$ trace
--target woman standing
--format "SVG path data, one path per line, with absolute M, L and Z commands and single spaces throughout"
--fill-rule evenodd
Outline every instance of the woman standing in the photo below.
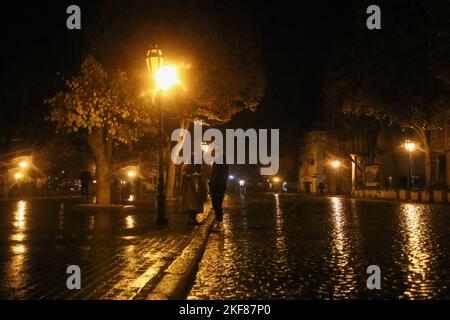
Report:
M 197 214 L 203 212 L 203 203 L 201 191 L 201 174 L 194 165 L 190 164 L 186 164 L 183 168 L 184 171 L 182 181 L 181 204 L 181 212 L 187 212 L 189 217 L 188 223 L 190 224 L 199 225 L 199 223 L 196 219 Z

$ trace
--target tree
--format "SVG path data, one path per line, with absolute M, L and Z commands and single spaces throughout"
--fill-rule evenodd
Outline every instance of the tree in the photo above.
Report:
M 448 79 L 442 71 L 448 65 L 449 47 L 437 40 L 448 39 L 449 29 L 442 28 L 446 15 L 439 11 L 448 11 L 449 6 L 436 6 L 427 2 L 418 1 L 401 5 L 402 10 L 385 23 L 382 31 L 375 33 L 361 29 L 356 31 L 352 40 L 345 43 L 331 73 L 335 83 L 343 83 L 342 98 L 342 112 L 358 117 L 370 118 L 383 125 L 394 126 L 415 132 L 422 145 L 425 156 L 425 184 L 428 189 L 432 184 L 430 132 L 435 126 L 432 120 L 433 115 L 444 106 L 448 98 Z
M 101 63 L 89 55 L 82 63 L 80 73 L 65 82 L 66 90 L 59 92 L 53 97 L 46 101 L 52 108 L 47 119 L 56 123 L 57 131 L 62 131 L 70 134 L 80 132 L 86 135 L 88 144 L 93 154 L 96 167 L 97 193 L 97 204 L 110 204 L 110 197 L 111 167 L 113 147 L 114 143 L 121 143 L 130 144 L 138 140 L 149 128 L 150 119 L 143 111 L 139 103 L 136 91 L 123 71 L 117 70 L 113 73 L 106 72 Z
M 230 120 L 233 115 L 243 110 L 255 110 L 264 94 L 265 86 L 264 72 L 262 66 L 261 39 L 259 31 L 241 5 L 235 0 L 225 2 L 192 0 L 183 2 L 170 0 L 152 1 L 135 0 L 130 2 L 105 2 L 99 9 L 95 19 L 86 27 L 87 37 L 93 53 L 104 61 L 107 68 L 119 65 L 129 70 L 129 74 L 143 84 L 142 92 L 148 92 L 149 84 L 144 59 L 150 44 L 158 44 L 170 63 L 178 64 L 183 84 L 182 91 L 172 92 L 165 103 L 166 123 L 172 123 L 173 127 L 189 128 L 190 123 L 194 120 L 202 120 L 205 125 L 216 125 Z M 174 164 L 170 161 L 168 170 L 167 193 L 169 197 L 173 195 L 175 172 Z

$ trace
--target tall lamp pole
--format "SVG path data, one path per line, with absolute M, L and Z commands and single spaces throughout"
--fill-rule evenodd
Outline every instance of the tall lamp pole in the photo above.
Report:
M 164 144 L 164 132 L 162 103 L 157 98 L 159 89 L 155 86 L 156 90 L 154 92 L 152 102 L 155 106 L 155 101 L 158 106 L 158 177 L 157 214 L 157 224 L 167 224 L 168 220 L 166 216 L 165 200 L 166 198 L 164 190 L 164 154 L 163 150 Z M 164 61 L 164 58 L 161 51 L 158 46 L 154 46 L 148 50 L 146 61 L 150 76 L 153 81 L 153 83 L 157 85 L 156 77 L 162 66 Z
M 340 160 L 335 160 L 331 162 L 331 166 L 335 169 L 336 185 L 336 193 L 339 194 L 340 192 L 339 180 L 340 176 L 340 169 L 341 165 L 342 165 Z
M 412 189 L 412 180 L 411 182 L 412 176 L 412 153 L 415 149 L 415 144 L 410 140 L 405 140 L 405 144 L 404 145 L 409 154 L 409 159 L 408 174 L 407 189 L 410 190 Z
M 158 115 L 159 119 L 158 132 L 158 196 L 157 200 L 158 206 L 158 211 L 157 224 L 167 224 L 168 220 L 165 213 L 165 200 L 166 198 L 164 190 L 164 153 L 163 110 L 161 101 L 158 99 L 158 95 L 161 91 L 166 92 L 172 87 L 180 83 L 175 66 L 164 66 L 164 58 L 162 52 L 156 45 L 148 49 L 146 61 L 150 77 L 154 85 L 154 92 L 152 101 L 153 105 L 158 105 Z

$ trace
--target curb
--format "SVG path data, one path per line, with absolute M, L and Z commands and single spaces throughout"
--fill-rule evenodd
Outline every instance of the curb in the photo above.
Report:
M 199 226 L 197 231 L 192 240 L 183 251 L 179 257 L 177 257 L 167 269 L 161 279 L 151 292 L 146 298 L 146 300 L 181 300 L 186 298 L 186 294 L 187 286 L 196 274 L 198 265 L 203 255 L 215 219 L 215 215 L 211 210 L 201 226 Z
M 107 205 L 85 204 L 77 204 L 69 207 L 68 210 L 75 211 L 86 211 L 90 212 L 101 211 L 105 211 L 123 212 L 137 209 L 134 205 Z

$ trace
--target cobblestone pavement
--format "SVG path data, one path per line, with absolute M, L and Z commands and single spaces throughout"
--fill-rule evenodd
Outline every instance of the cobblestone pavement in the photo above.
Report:
M 376 299 L 407 299 L 450 298 L 450 205 L 434 205 L 329 197 L 266 194 L 257 196 L 249 196 L 245 199 L 226 198 L 223 230 L 212 234 L 198 271 L 196 279 L 188 299 L 342 299 L 353 298 Z M 366 284 L 367 277 L 366 268 L 370 265 L 378 265 L 381 269 L 381 290 L 368 290 Z
M 169 214 L 169 226 L 159 229 L 155 224 L 155 209 L 144 208 L 131 212 L 81 212 L 66 210 L 75 200 L 35 200 L 22 201 L 0 201 L 0 299 L 144 299 L 163 271 L 182 250 L 190 240 L 193 228 L 186 225 L 187 217 L 181 214 Z M 69 276 L 66 272 L 68 265 L 78 265 L 81 269 L 81 290 L 67 290 L 66 281 Z

